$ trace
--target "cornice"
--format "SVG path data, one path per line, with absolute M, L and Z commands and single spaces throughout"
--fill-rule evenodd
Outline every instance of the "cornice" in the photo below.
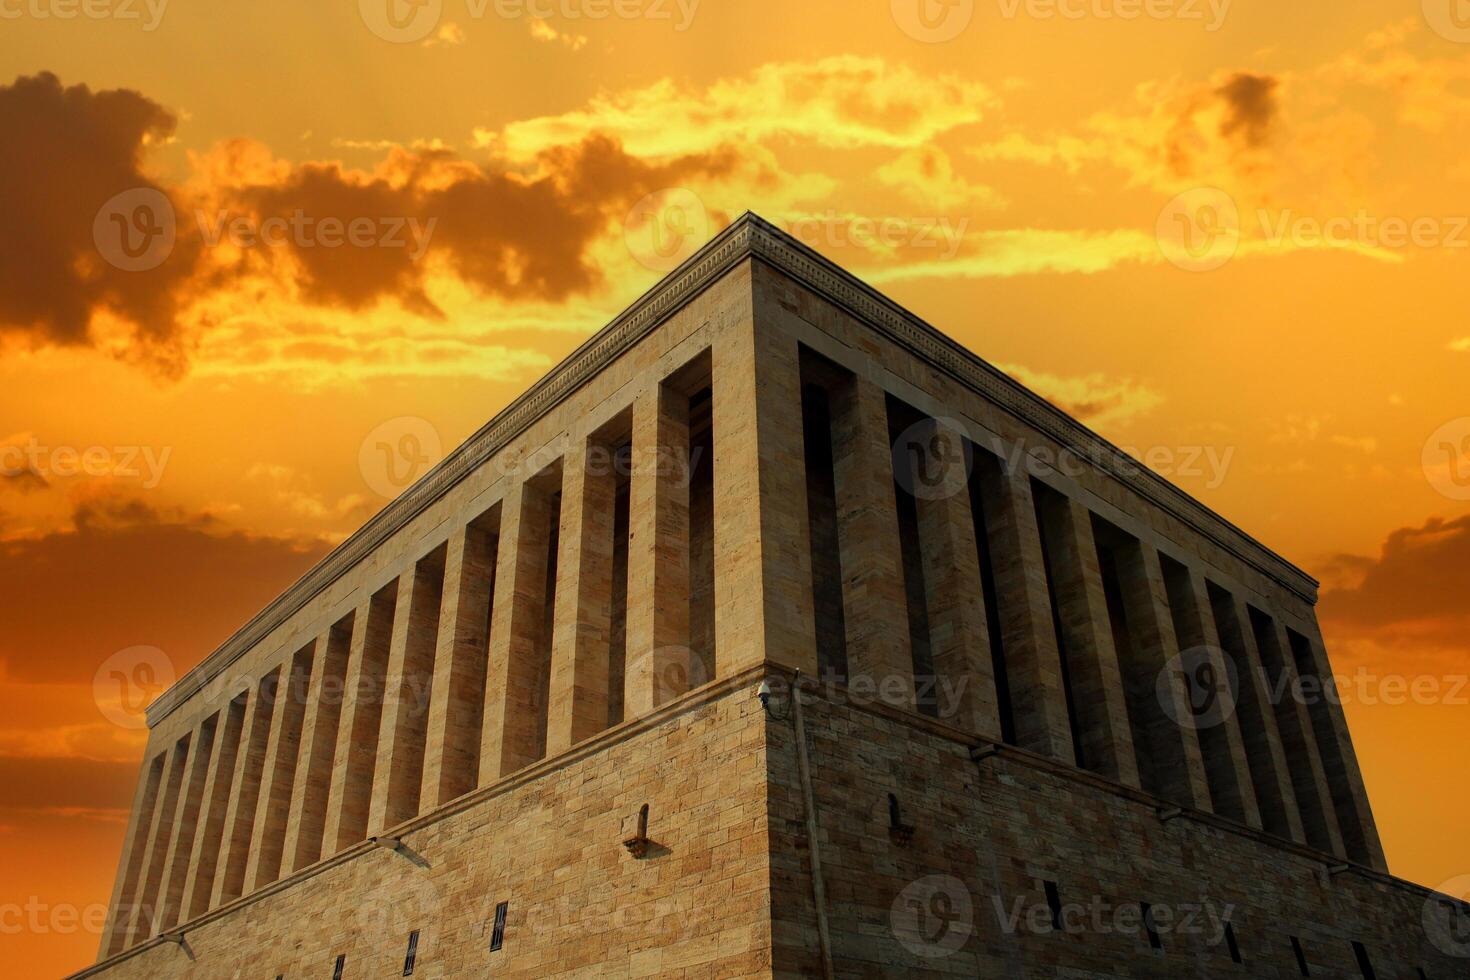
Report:
M 747 257 L 757 258 L 850 312 L 855 317 L 1089 461 L 1155 505 L 1189 525 L 1307 601 L 1316 602 L 1316 581 L 1082 425 L 916 316 L 776 227 L 748 211 L 632 304 L 326 556 L 146 709 L 150 728 L 220 674 L 306 604 L 596 374 Z

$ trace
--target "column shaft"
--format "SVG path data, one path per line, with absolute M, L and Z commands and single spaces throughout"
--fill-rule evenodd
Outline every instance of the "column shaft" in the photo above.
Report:
M 375 774 L 376 760 L 397 591 L 396 580 L 359 605 L 354 613 L 342 711 L 334 757 L 321 856 L 329 857 L 366 838 Z
M 1322 851 L 1346 857 L 1329 786 L 1315 740 L 1299 676 L 1293 663 L 1285 627 L 1279 621 L 1265 614 L 1253 613 L 1257 646 L 1271 682 L 1271 698 L 1276 707 L 1277 721 L 1291 774 L 1296 798 L 1308 844 Z
M 1199 740 L 1215 811 L 1258 829 L 1262 824 L 1235 706 L 1236 694 L 1229 687 L 1219 633 L 1203 576 L 1196 570 L 1173 564 L 1166 574 L 1166 586 L 1181 651 L 1180 667 L 1193 675 L 1182 684 L 1191 712 L 1184 717 L 1192 723 Z M 1195 714 L 1193 697 L 1200 697 L 1201 714 Z
M 478 779 L 488 653 L 489 620 L 494 583 L 497 510 L 480 522 L 472 522 L 449 539 L 430 704 L 422 796 L 425 806 L 439 805 L 475 789 Z
M 797 343 L 791 337 L 742 316 L 720 328 L 712 348 L 712 412 L 716 429 L 714 444 L 714 578 L 716 647 L 721 671 L 737 671 L 767 659 L 815 675 L 817 665 L 804 453 L 800 426 L 791 424 L 802 403 Z
M 832 447 L 849 684 L 870 686 L 882 700 L 912 710 L 915 706 L 913 657 L 885 394 L 877 385 L 857 375 L 835 385 L 831 392 Z M 797 411 L 799 401 L 786 411 Z
M 153 923 L 153 933 L 158 934 L 171 928 L 179 922 L 184 892 L 193 848 L 204 800 L 204 793 L 217 741 L 217 732 L 225 712 L 221 711 L 205 719 L 191 736 L 192 756 L 174 824 L 168 859 L 163 871 L 161 891 Z
M 1222 591 L 1215 595 L 1214 610 L 1222 646 L 1234 659 L 1240 686 L 1238 708 L 1241 729 L 1264 828 L 1280 837 L 1305 844 L 1306 839 L 1275 711 L 1270 699 L 1271 684 L 1265 673 L 1250 623 L 1249 612 L 1244 601 Z
M 654 384 L 637 396 L 633 404 L 632 471 L 630 478 L 625 693 L 625 719 L 643 716 L 687 688 L 690 675 L 690 471 L 689 409 L 687 396 L 663 384 Z
M 233 782 L 250 694 L 248 690 L 235 696 L 224 709 L 216 734 L 216 745 L 212 754 L 204 791 L 199 825 L 191 851 L 182 908 L 182 917 L 186 920 L 197 917 L 209 909 L 219 860 Z
M 918 520 L 936 701 L 941 719 L 997 742 L 1002 736 L 974 518 L 963 477 L 966 448 L 959 432 L 930 420 L 922 424 L 917 451 L 929 454 L 938 465 L 958 465 L 959 473 L 949 473 L 950 479 L 927 483 L 917 480 L 917 470 L 932 460 L 921 459 L 917 452 L 910 459 Z
M 548 659 L 549 638 L 546 634 L 547 583 L 552 521 L 556 510 L 550 492 L 537 485 L 522 482 L 511 489 L 503 505 L 503 526 L 498 554 L 489 651 L 479 783 L 484 786 L 543 757 L 545 734 L 541 684 Z
M 1120 549 L 1117 572 L 1133 648 L 1123 663 L 1125 684 L 1131 689 L 1130 705 L 1140 713 L 1137 723 L 1147 741 L 1142 750 L 1149 753 L 1149 766 L 1155 777 L 1154 790 L 1177 803 L 1201 810 L 1212 810 L 1209 786 L 1197 736 L 1194 730 L 1173 720 L 1191 716 L 1186 696 L 1179 684 L 1159 685 L 1159 679 L 1179 650 L 1158 553 L 1151 545 L 1134 541 Z M 1160 701 L 1161 693 L 1174 701 L 1168 711 Z
M 247 891 L 254 891 L 279 878 L 292 800 L 313 664 L 314 642 L 298 651 L 287 666 L 286 682 L 278 689 L 277 706 L 273 715 L 246 874 Z
M 189 736 L 178 741 L 170 751 L 159 806 L 154 812 L 147 849 L 143 864 L 143 875 L 139 883 L 138 900 L 133 911 L 128 931 L 128 946 L 135 945 L 151 937 L 154 914 L 160 892 L 165 864 L 175 824 L 177 810 L 189 758 Z
M 380 725 L 367 835 L 376 836 L 419 813 L 428 720 L 444 571 L 443 548 L 418 562 L 400 577 L 386 676 L 386 692 Z
M 351 644 L 351 616 L 331 628 L 316 640 L 299 757 L 296 767 L 283 851 L 282 870 L 288 874 L 320 859 L 336 745 L 345 693 L 345 675 Z
M 1029 476 L 1023 470 L 1011 474 L 999 460 L 977 459 L 976 477 L 992 565 L 1003 647 L 1017 739 L 1022 747 L 1075 764 L 1061 660 L 1046 580 L 1046 567 Z
M 616 479 L 608 452 L 586 438 L 574 438 L 564 463 L 556 589 L 552 638 L 546 754 L 556 755 L 607 728 L 614 535 L 613 526 Z
M 230 793 L 224 832 L 215 875 L 211 908 L 241 896 L 245 886 L 247 865 L 253 837 L 255 819 L 281 671 L 278 667 L 259 682 L 247 712 Z
M 1106 597 L 1089 510 L 1081 501 L 1058 494 L 1049 497 L 1041 504 L 1043 542 L 1049 559 L 1061 640 L 1066 652 L 1080 730 L 1079 737 L 1084 758 L 1078 761 L 1086 767 L 1132 787 L 1141 786 L 1118 655 L 1108 617 Z

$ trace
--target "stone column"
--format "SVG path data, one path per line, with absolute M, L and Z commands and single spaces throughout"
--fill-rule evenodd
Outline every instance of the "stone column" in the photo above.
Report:
M 1060 654 L 1051 611 L 1042 546 L 1030 481 L 1023 465 L 1017 472 L 1008 472 L 1003 461 L 981 460 L 976 472 L 990 553 L 1017 740 L 1021 747 L 1075 764 Z
M 203 914 L 210 906 L 229 804 L 232 786 L 250 694 L 248 690 L 235 695 L 223 711 L 204 789 L 200 821 L 191 852 L 182 908 L 182 919 L 188 920 Z
M 204 799 L 204 792 L 217 742 L 217 732 L 225 714 L 223 710 L 207 717 L 191 735 L 192 757 L 175 818 L 169 855 L 163 871 L 160 896 L 155 913 L 152 932 L 157 935 L 179 923 L 182 902 L 192 851 Z
M 159 805 L 153 814 L 148 844 L 143 863 L 143 874 L 139 883 L 138 896 L 129 925 L 127 946 L 133 946 L 152 936 L 153 915 L 158 903 L 165 861 L 168 854 L 179 801 L 190 754 L 189 735 L 176 742 L 170 751 Z
M 329 857 L 366 838 L 373 790 L 377 752 L 397 594 L 396 580 L 359 605 L 354 613 L 342 712 L 334 757 L 321 856 Z
M 1168 591 L 1180 646 L 1185 653 L 1180 668 L 1194 672 L 1207 671 L 1186 679 L 1186 699 L 1197 693 L 1201 679 L 1213 679 L 1216 690 L 1209 696 L 1228 699 L 1229 710 L 1211 710 L 1197 717 L 1193 711 L 1183 717 L 1193 724 L 1200 743 L 1215 810 L 1255 828 L 1263 827 L 1252 781 L 1238 714 L 1234 710 L 1234 692 L 1229 689 L 1220 637 L 1203 575 L 1195 569 L 1180 567 L 1175 586 Z
M 1082 501 L 1056 494 L 1043 503 L 1045 546 L 1050 562 L 1057 613 L 1080 725 L 1079 738 L 1087 767 L 1130 787 L 1140 787 L 1136 753 L 1127 712 L 1126 696 L 1109 614 L 1090 513 Z
M 297 767 L 313 662 L 314 642 L 297 651 L 290 661 L 285 683 L 278 691 L 277 705 L 273 716 L 246 875 L 247 893 L 258 889 L 274 881 L 279 877 Z
M 479 785 L 484 786 L 541 758 L 545 752 L 541 710 L 541 673 L 546 659 L 545 610 L 551 523 L 554 509 L 550 492 L 528 481 L 512 486 L 503 505 L 503 526 L 499 544 L 489 651 Z
M 478 778 L 488 652 L 489 617 L 494 580 L 495 536 L 499 520 L 499 506 L 492 513 L 454 533 L 449 540 L 431 694 L 421 799 L 426 807 L 443 804 L 476 788 Z
M 546 755 L 555 756 L 606 728 L 608 723 L 614 503 L 616 480 L 610 453 L 587 436 L 573 439 L 564 463 L 557 574 L 551 653 Z
M 1140 709 L 1142 728 L 1148 738 L 1143 750 L 1149 752 L 1162 794 L 1178 804 L 1200 810 L 1212 810 L 1210 791 L 1196 731 L 1174 720 L 1191 716 L 1186 694 L 1178 683 L 1159 685 L 1159 679 L 1179 650 L 1157 549 L 1145 543 L 1134 542 L 1120 549 L 1118 568 L 1119 582 L 1135 649 L 1123 665 L 1126 683 L 1134 690 L 1133 704 Z M 1168 709 L 1160 701 L 1160 691 L 1173 702 Z
M 917 511 L 936 698 L 942 720 L 993 741 L 1001 740 L 1001 726 L 973 514 L 967 490 L 966 446 L 961 433 L 930 418 L 921 424 L 916 445 L 900 447 L 895 459 L 907 460 Z M 920 466 L 932 468 L 935 479 L 923 482 L 916 477 Z M 906 456 L 911 448 L 917 451 L 913 457 Z
M 1227 651 L 1234 653 L 1240 685 L 1238 710 L 1242 734 L 1250 764 L 1264 828 L 1282 838 L 1307 843 L 1274 708 L 1271 702 L 1271 683 L 1263 668 L 1250 622 L 1248 607 L 1241 598 L 1226 595 L 1215 604 L 1215 617 L 1222 644 Z
M 830 395 L 833 461 L 849 685 L 870 684 L 884 701 L 912 710 L 915 706 L 913 662 L 885 394 L 877 385 L 857 375 L 833 386 Z M 790 503 L 799 507 L 802 496 Z
M 633 469 L 630 476 L 624 717 L 630 719 L 645 715 L 687 688 L 690 675 L 690 485 L 691 462 L 688 397 L 664 384 L 654 383 L 636 396 L 633 407 L 632 440 Z
M 144 859 L 151 834 L 166 762 L 166 754 L 161 752 L 143 766 L 132 807 L 117 879 L 104 930 L 100 953 L 103 958 L 121 951 L 125 947 L 138 896 L 138 882 L 141 877 Z
M 245 887 L 247 866 L 254 830 L 254 821 L 259 800 L 261 782 L 282 668 L 276 668 L 259 682 L 246 717 L 235 768 L 215 875 L 211 907 L 216 907 L 241 896 Z
M 804 452 L 801 427 L 792 422 L 802 403 L 797 341 L 763 322 L 753 323 L 749 305 L 717 329 L 712 348 L 712 411 L 715 428 L 713 475 L 714 486 L 715 642 L 721 672 L 737 672 L 767 659 L 815 676 L 817 663 Z M 720 288 L 743 291 L 734 301 L 749 303 L 751 285 L 748 265 L 741 274 L 728 277 Z
M 1387 863 L 1340 700 L 1323 696 L 1313 714 L 1314 726 L 1328 784 L 1331 789 L 1340 832 L 1348 856 L 1365 865 L 1387 873 Z M 1298 656 L 1325 685 L 1331 681 L 1332 675 L 1320 630 L 1314 619 L 1309 634 L 1302 636 Z
M 1276 703 L 1277 719 L 1308 844 L 1318 849 L 1342 857 L 1346 856 L 1330 789 L 1314 735 L 1300 679 L 1293 662 L 1285 626 L 1273 617 L 1266 617 L 1256 642 L 1273 682 L 1272 696 Z
M 313 863 L 321 857 L 324 829 L 340 720 L 345 694 L 345 676 L 351 643 L 352 616 L 335 625 L 315 641 L 314 664 L 308 693 L 301 745 L 287 822 L 282 867 L 287 874 Z
M 375 836 L 419 814 L 428 719 L 444 570 L 444 553 L 443 548 L 420 560 L 400 577 L 386 674 L 385 697 L 380 724 L 367 836 Z

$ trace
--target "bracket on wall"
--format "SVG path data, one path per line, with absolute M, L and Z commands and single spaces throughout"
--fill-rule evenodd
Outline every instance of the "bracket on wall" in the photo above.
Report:
M 999 756 L 1001 752 L 1001 745 L 998 743 L 985 743 L 987 744 L 971 748 L 969 754 L 972 762 L 978 763 Z
M 1329 878 L 1335 877 L 1340 874 L 1348 873 L 1354 870 L 1352 865 L 1345 862 L 1333 863 L 1326 866 Z
M 641 859 L 647 855 L 651 842 L 647 834 L 647 829 L 649 810 L 649 803 L 641 806 L 637 820 L 635 835 L 624 840 L 623 845 L 635 859 Z
M 1186 814 L 1182 807 L 1166 807 L 1157 809 L 1156 814 L 1161 823 L 1167 823 L 1177 818 L 1183 817 Z
M 177 945 L 184 953 L 191 962 L 195 961 L 196 957 L 192 948 L 188 943 L 185 934 L 181 931 L 173 933 L 164 933 L 160 934 L 159 939 L 165 942 Z

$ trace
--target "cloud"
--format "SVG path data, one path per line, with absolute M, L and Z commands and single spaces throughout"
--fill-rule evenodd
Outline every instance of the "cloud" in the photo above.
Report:
M 1221 134 L 1241 141 L 1248 146 L 1260 146 L 1265 142 L 1279 111 L 1275 94 L 1280 81 L 1272 77 L 1239 72 L 1216 90 L 1228 107 L 1227 114 L 1221 125 Z
M 8 683 L 91 684 L 94 671 L 112 652 L 143 643 L 163 649 L 180 674 L 196 663 L 315 562 L 328 550 L 323 541 L 286 539 L 237 531 L 211 515 L 158 509 L 137 498 L 98 497 L 76 507 L 71 528 L 28 539 L 0 543 L 0 593 L 28 598 L 0 606 L 0 653 Z
M 106 312 L 126 323 L 144 349 L 168 359 L 177 339 L 178 284 L 189 277 L 197 244 L 186 235 L 174 246 L 174 260 L 149 271 L 125 271 L 105 261 L 94 244 L 93 229 L 100 208 L 117 194 L 140 189 L 163 192 L 163 188 L 144 172 L 141 161 L 147 149 L 172 137 L 177 118 L 151 99 L 131 90 L 93 91 L 83 84 L 65 88 L 54 74 L 43 73 L 0 86 L 0 132 L 5 133 L 6 151 L 0 154 L 0 334 L 20 334 L 35 344 L 88 345 L 94 316 Z
M 733 152 L 719 151 L 657 163 L 638 161 L 607 136 L 591 135 L 577 143 L 543 151 L 530 175 L 474 164 L 445 149 L 396 147 L 371 171 L 352 169 L 338 162 L 291 164 L 276 159 L 262 146 L 241 139 L 222 144 L 197 166 L 209 178 L 195 212 L 206 227 L 231 245 L 210 257 L 221 267 L 213 274 L 266 272 L 292 282 L 305 303 L 359 311 L 390 298 L 421 317 L 442 318 L 442 310 L 430 299 L 426 284 L 433 270 L 441 267 L 482 294 L 512 299 L 558 300 L 602 285 L 602 275 L 588 253 L 592 246 L 643 195 L 690 180 L 728 175 L 741 165 Z M 336 239 L 356 222 L 365 230 L 361 242 L 322 247 L 327 219 L 337 222 Z M 270 227 L 279 230 L 272 243 L 253 238 Z M 246 240 L 230 232 L 236 225 L 246 230 Z
M 957 209 L 969 206 L 998 207 L 1005 205 L 1005 198 L 992 187 L 970 183 L 955 173 L 951 159 L 945 152 L 933 146 L 911 148 L 877 170 L 876 175 L 881 183 L 899 189 L 912 203 L 928 208 L 927 214 L 933 214 L 935 209 Z
M 1163 395 L 1130 379 L 1112 379 L 1100 374 L 1075 377 L 1064 377 L 1036 371 L 1017 365 L 996 365 L 1002 370 L 1073 417 L 1095 426 L 1122 424 L 1148 412 L 1163 402 Z
M 1322 592 L 1318 611 L 1324 622 L 1347 635 L 1389 647 L 1458 651 L 1460 665 L 1470 649 L 1470 609 L 1463 598 L 1470 593 L 1470 516 L 1451 519 L 1433 518 L 1420 527 L 1404 527 L 1389 534 L 1378 556 L 1338 555 L 1329 562 L 1323 578 L 1341 583 Z
M 1124 264 L 1156 264 L 1163 261 L 1156 238 L 1151 234 L 1132 229 L 1100 230 L 1022 228 L 965 233 L 963 237 L 963 248 L 951 257 L 925 258 L 863 274 L 875 285 L 930 277 L 975 278 L 1007 277 L 1047 273 L 1099 273 Z
M 499 131 L 477 130 L 477 144 L 497 150 L 513 161 L 530 161 L 545 151 L 599 134 L 615 138 L 634 156 L 653 157 L 708 153 L 721 146 L 777 140 L 799 141 L 840 148 L 874 147 L 905 148 L 924 146 L 940 134 L 980 120 L 999 101 L 988 87 L 949 75 L 925 76 L 904 65 L 892 65 L 880 58 L 846 55 L 805 62 L 769 63 L 740 78 L 717 80 L 704 89 L 682 86 L 667 78 L 641 89 L 594 97 L 586 107 L 561 114 L 514 122 Z
M 287 162 L 256 141 L 232 139 L 189 157 L 191 176 L 174 187 L 151 180 L 141 168 L 146 150 L 172 136 L 175 115 L 137 92 L 64 88 L 55 76 L 43 74 L 0 87 L 0 128 L 7 134 L 7 151 L 0 159 L 0 329 L 38 345 L 90 345 L 181 374 L 213 328 L 277 299 L 296 305 L 357 314 L 387 303 L 428 320 L 444 320 L 444 309 L 431 297 L 430 280 L 448 277 L 483 297 L 554 303 L 604 287 L 604 270 L 590 253 L 618 230 L 633 202 L 665 187 L 766 171 L 769 158 L 749 162 L 727 147 L 650 162 L 633 157 L 608 135 L 594 133 L 541 150 L 512 169 L 502 162 L 471 163 L 436 142 L 388 147 L 376 165 L 358 169 L 337 161 Z M 161 193 L 177 240 L 160 264 L 146 271 L 124 271 L 108 261 L 92 234 L 99 207 L 121 191 Z M 327 343 L 297 348 L 298 357 L 346 360 L 364 353 Z M 508 363 L 524 361 L 519 352 L 506 351 Z
M 529 23 L 530 34 L 535 40 L 548 43 L 559 42 L 573 51 L 581 50 L 588 42 L 588 38 L 584 35 L 559 32 L 545 18 L 532 18 Z

